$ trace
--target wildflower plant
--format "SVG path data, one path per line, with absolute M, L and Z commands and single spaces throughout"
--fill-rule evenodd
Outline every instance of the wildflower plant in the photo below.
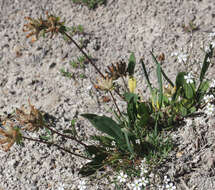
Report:
M 179 72 L 176 77 L 175 82 L 172 82 L 165 73 L 153 52 L 150 53 L 156 66 L 158 88 L 152 86 L 143 58 L 139 62 L 142 66 L 146 82 L 151 94 L 150 100 L 144 100 L 135 92 L 137 85 L 135 75 L 135 67 L 137 63 L 134 53 L 132 53 L 127 61 L 120 61 L 107 67 L 105 76 L 99 69 L 94 62 L 78 44 L 67 32 L 67 27 L 64 26 L 64 22 L 61 22 L 59 17 L 46 13 L 46 19 L 41 17 L 38 19 L 26 18 L 30 22 L 24 25 L 24 31 L 30 32 L 26 37 L 35 36 L 37 40 L 41 35 L 50 34 L 51 38 L 58 34 L 65 36 L 77 47 L 89 63 L 93 66 L 100 76 L 97 82 L 94 86 L 97 89 L 109 94 L 116 108 L 113 112 L 114 119 L 110 117 L 87 113 L 81 115 L 89 121 L 103 135 L 92 135 L 91 139 L 97 141 L 96 145 L 87 145 L 79 140 L 73 123 L 72 122 L 73 130 L 65 130 L 61 133 L 53 129 L 52 125 L 45 120 L 43 114 L 38 110 L 29 102 L 30 112 L 27 112 L 24 108 L 16 109 L 14 120 L 10 120 L 9 130 L 6 130 L 5 123 L 2 123 L 3 129 L 0 129 L 0 135 L 4 137 L 0 141 L 6 151 L 16 142 L 24 140 L 29 140 L 43 143 L 54 146 L 71 154 L 88 160 L 90 161 L 81 168 L 80 173 L 83 176 L 88 176 L 93 174 L 97 171 L 110 167 L 119 173 L 117 180 L 121 183 L 125 183 L 129 175 L 136 179 L 130 184 L 133 189 L 141 189 L 151 184 L 148 177 L 154 167 L 162 161 L 168 154 L 173 147 L 173 143 L 169 137 L 165 135 L 165 131 L 173 128 L 185 118 L 190 116 L 200 109 L 205 108 L 208 114 L 213 114 L 214 110 L 213 97 L 205 95 L 214 94 L 214 81 L 209 86 L 209 80 L 205 79 L 205 75 L 209 67 L 213 52 L 213 48 L 210 44 L 209 49 L 206 53 L 198 80 L 190 73 L 184 72 Z M 77 154 L 54 143 L 48 139 L 34 139 L 20 134 L 22 130 L 32 132 L 36 132 L 39 130 L 46 130 L 50 135 L 55 134 L 74 141 L 84 147 L 85 151 L 84 155 Z M 120 110 L 115 99 L 115 94 L 127 103 L 127 110 Z M 117 82 L 121 79 L 125 87 L 120 90 L 117 86 Z M 80 184 L 80 189 L 86 189 L 85 183 Z M 168 183 L 169 189 L 174 189 L 173 184 Z M 185 61 L 186 56 L 182 56 L 180 60 Z M 167 86 L 163 85 L 165 80 L 168 84 Z M 146 166 L 146 160 L 148 165 Z

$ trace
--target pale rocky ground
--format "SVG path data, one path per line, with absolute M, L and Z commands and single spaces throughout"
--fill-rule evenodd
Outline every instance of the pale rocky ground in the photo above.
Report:
M 170 78 L 174 79 L 177 72 L 188 69 L 185 65 L 177 62 L 170 55 L 174 52 L 182 52 L 186 53 L 192 51 L 192 55 L 189 65 L 195 60 L 200 63 L 204 54 L 200 49 L 204 42 L 208 42 L 210 33 L 215 31 L 215 0 L 209 0 L 107 0 L 107 5 L 99 7 L 95 10 L 89 10 L 84 6 L 73 4 L 71 0 L 43 0 L 39 1 L 33 0 L 0 0 L 0 103 L 0 114 L 5 116 L 21 105 L 27 105 L 28 98 L 38 108 L 59 119 L 56 127 L 61 130 L 69 127 L 70 120 L 78 114 L 90 112 L 90 113 L 105 114 L 107 109 L 110 105 L 102 103 L 100 94 L 96 93 L 91 83 L 98 76 L 92 66 L 88 64 L 85 70 L 72 68 L 69 62 L 80 54 L 75 46 L 71 44 L 66 44 L 60 35 L 53 40 L 43 38 L 32 44 L 22 31 L 25 16 L 38 17 L 48 11 L 66 20 L 66 26 L 82 24 L 86 34 L 73 36 L 77 40 L 83 38 L 86 42 L 86 49 L 92 57 L 97 59 L 96 63 L 101 70 L 111 63 L 118 61 L 122 56 L 126 60 L 133 51 L 138 61 L 143 55 L 154 84 L 157 82 L 153 71 L 154 65 L 149 52 L 153 48 L 156 55 L 164 53 L 166 58 L 162 66 Z M 8 152 L 0 151 L 0 188 L 4 190 L 33 190 L 60 189 L 60 184 L 65 184 L 65 189 L 76 189 L 80 179 L 78 175 L 78 171 L 85 161 L 44 145 L 38 145 L 38 143 L 26 142 L 23 148 L 15 146 Z M 211 190 L 215 189 L 214 165 L 215 161 L 215 126 L 212 119 L 206 120 L 200 119 L 203 123 L 198 122 L 180 128 L 175 132 L 174 137 L 180 145 L 178 149 L 172 153 L 170 158 L 163 168 L 175 182 L 177 189 L 184 189 Z M 77 131 L 85 138 L 95 132 L 88 122 L 78 116 Z M 83 72 L 88 77 L 82 80 L 78 77 L 74 80 L 63 77 L 59 71 L 61 67 L 78 75 Z M 148 92 L 145 92 L 146 84 L 143 78 L 141 67 L 137 65 L 136 76 L 138 80 L 139 89 L 145 97 Z M 191 20 L 200 28 L 196 31 L 191 33 L 183 31 L 183 25 L 187 26 Z M 105 180 L 98 183 L 98 189 L 111 189 Z M 73 151 L 77 151 L 75 142 L 63 141 L 65 147 L 74 146 Z M 215 71 L 214 67 L 210 67 L 207 77 L 212 78 Z M 195 71 L 199 71 L 198 63 L 190 67 Z M 97 189 L 94 182 L 87 189 Z M 180 158 L 175 157 L 177 152 L 184 152 Z M 90 97 L 90 92 L 95 95 Z M 118 102 L 123 106 L 122 102 Z

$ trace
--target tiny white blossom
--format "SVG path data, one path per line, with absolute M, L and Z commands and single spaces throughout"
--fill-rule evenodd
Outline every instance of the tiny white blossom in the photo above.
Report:
M 208 46 L 205 47 L 205 52 L 208 53 L 210 53 L 210 47 Z
M 148 173 L 148 172 L 147 168 L 143 168 L 142 166 L 141 170 L 141 174 L 139 175 L 143 176 L 143 175 Z
M 209 34 L 210 39 L 213 39 L 215 36 L 215 32 Z
M 141 190 L 142 185 L 137 178 L 135 181 L 134 179 L 134 181 L 131 185 L 133 188 L 133 190 Z
M 210 95 L 203 96 L 205 97 L 203 98 L 205 102 L 211 102 L 214 98 L 214 96 L 212 94 Z
M 215 88 L 215 80 L 214 78 L 210 84 L 210 88 Z
M 80 190 L 84 190 L 88 187 L 86 187 L 86 182 L 87 181 L 83 180 L 79 182 L 78 189 Z
M 164 178 L 164 183 L 166 183 L 166 184 L 170 182 L 170 178 L 169 177 L 165 175 Z
M 215 48 L 215 41 L 211 42 L 212 49 L 213 48 Z
M 208 62 L 210 62 L 210 58 L 208 56 L 207 61 Z
M 121 171 L 118 177 L 117 178 L 120 183 L 125 183 L 128 176 L 126 175 L 128 174 L 125 174 Z
M 138 139 L 134 142 L 136 142 L 136 144 L 140 144 L 140 139 Z
M 140 180 L 139 178 L 139 183 L 143 186 L 145 187 L 149 182 L 149 180 L 144 177 L 143 176 Z
M 95 154 L 94 155 L 93 153 L 92 158 L 95 158 Z
M 115 146 L 116 144 L 115 140 L 114 142 L 113 140 L 111 143 L 112 146 Z
M 186 80 L 186 84 L 187 83 L 190 84 L 188 83 L 193 83 L 193 77 L 191 73 L 188 73 L 188 74 L 184 76 L 184 79 Z
M 189 55 L 181 53 L 180 54 L 179 53 L 177 57 L 179 62 L 180 63 L 186 63 L 188 56 Z
M 178 56 L 178 53 L 176 52 L 172 52 L 174 53 L 171 53 L 172 58 L 174 56 Z
M 212 116 L 214 114 L 215 108 L 213 104 L 208 103 L 206 107 L 205 113 L 210 116 Z
M 167 190 L 175 190 L 176 188 L 176 186 L 172 183 L 170 183 L 166 185 Z

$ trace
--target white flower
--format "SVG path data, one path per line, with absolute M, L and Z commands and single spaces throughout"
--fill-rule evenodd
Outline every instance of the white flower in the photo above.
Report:
M 133 190 L 141 190 L 142 185 L 137 178 L 135 181 L 134 179 L 134 181 L 131 185 L 132 188 L 133 186 Z
M 205 97 L 203 98 L 205 102 L 211 102 L 214 98 L 214 96 L 212 94 L 210 95 L 203 96 Z
M 142 167 L 141 170 L 141 174 L 139 175 L 143 176 L 143 175 L 148 173 L 148 172 L 147 168 Z
M 188 74 L 184 76 L 184 79 L 186 80 L 186 84 L 187 83 L 190 84 L 188 83 L 193 83 L 193 77 L 191 73 L 188 73 Z
M 210 32 L 209 36 L 211 40 L 215 37 L 215 32 L 211 33 Z
M 84 190 L 88 187 L 86 187 L 86 183 L 85 180 L 83 180 L 79 182 L 78 189 L 80 190 Z
M 143 178 L 139 179 L 139 183 L 143 186 L 145 187 L 149 182 L 148 179 L 144 178 L 146 177 L 141 177 Z
M 205 113 L 210 116 L 212 116 L 215 110 L 215 108 L 213 104 L 208 103 L 206 107 Z
M 94 155 L 93 153 L 92 158 L 95 158 L 95 154 Z
M 117 178 L 120 183 L 122 183 L 126 182 L 127 176 L 127 174 L 125 174 L 121 171 L 118 177 Z
M 215 88 L 215 80 L 214 78 L 210 84 L 210 88 Z
M 141 159 L 141 164 L 143 167 L 146 163 L 146 159 L 145 157 L 142 161 Z
M 136 144 L 140 144 L 140 139 L 138 139 L 134 142 L 136 142 Z
M 170 183 L 166 185 L 167 190 L 175 190 L 176 188 L 176 186 L 172 183 Z
M 170 182 L 170 178 L 169 180 L 168 176 L 165 175 L 164 178 L 164 183 L 166 183 L 166 184 Z
M 211 42 L 212 49 L 213 48 L 215 48 L 215 41 Z
M 114 141 L 112 141 L 111 145 L 114 146 L 116 145 L 116 142 Z
M 176 52 L 172 52 L 174 53 L 171 53 L 172 58 L 174 56 L 178 56 L 178 53 Z
M 180 63 L 186 63 L 188 56 L 189 55 L 181 53 L 180 54 L 179 53 L 177 57 L 179 62 Z
M 210 58 L 208 56 L 207 61 L 208 62 L 210 62 Z
M 205 50 L 206 53 L 210 53 L 210 51 L 211 51 L 209 46 L 207 46 L 206 45 Z

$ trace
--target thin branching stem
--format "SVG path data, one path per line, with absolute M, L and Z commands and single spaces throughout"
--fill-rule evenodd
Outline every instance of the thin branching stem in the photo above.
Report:
M 62 134 L 48 126 L 49 125 L 45 125 L 45 127 L 51 131 L 53 133 L 59 134 L 58 135 L 63 137 L 66 138 L 73 140 L 85 147 L 89 147 L 88 146 L 79 140 L 78 140 L 74 137 Z
M 110 94 L 113 100 L 114 104 L 118 111 L 120 115 L 121 117 L 122 115 L 119 108 L 113 95 L 111 91 L 109 91 Z
M 85 53 L 85 52 L 77 43 L 70 35 L 63 31 L 62 34 L 67 36 L 72 42 L 72 43 L 76 44 L 75 45 L 87 59 L 100 75 L 104 78 L 105 78 L 105 77 L 99 69 L 94 63 L 91 58 L 86 54 L 88 53 Z
M 122 76 L 122 79 L 124 84 L 127 91 L 129 91 L 129 90 L 125 81 L 124 76 Z
M 96 70 L 101 76 L 104 80 L 105 78 L 105 77 L 100 70 L 95 64 L 93 61 L 78 44 L 71 36 L 64 31 L 60 32 L 64 35 L 66 35 L 71 41 L 71 42 L 75 44 L 75 45 L 87 59 L 90 63 Z M 118 91 L 114 90 L 122 99 L 124 99 L 120 94 Z
M 76 153 L 70 151 L 56 144 L 49 142 L 44 141 L 39 139 L 35 139 L 23 136 L 22 137 L 23 139 L 27 139 L 28 140 L 37 142 L 49 145 L 54 146 L 62 150 L 75 156 L 83 158 L 88 160 L 92 160 L 89 158 Z

